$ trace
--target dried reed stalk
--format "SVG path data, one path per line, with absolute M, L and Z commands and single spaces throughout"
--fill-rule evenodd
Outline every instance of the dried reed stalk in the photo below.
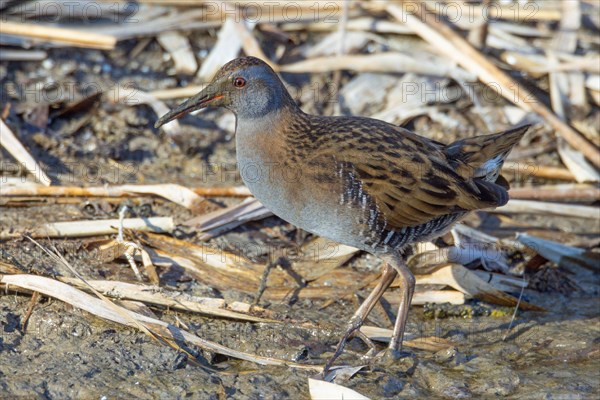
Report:
M 84 187 L 54 186 L 47 187 L 17 186 L 2 187 L 0 190 L 1 196 L 41 196 L 64 197 L 138 197 L 145 194 L 151 194 L 171 199 L 168 193 L 170 189 L 181 188 L 187 188 L 178 185 L 170 184 L 159 184 L 155 185 L 122 185 L 118 186 Z M 192 191 L 197 195 L 205 197 L 250 197 L 252 193 L 244 186 L 239 186 L 235 187 L 226 187 L 196 188 L 188 189 Z M 188 204 L 185 200 L 181 205 Z
M 22 23 L 10 21 L 3 21 L 0 27 L 0 33 L 26 37 L 53 42 L 54 43 L 66 44 L 79 47 L 94 48 L 105 50 L 110 50 L 114 49 L 117 41 L 116 37 L 109 35 L 71 29 L 27 23 Z

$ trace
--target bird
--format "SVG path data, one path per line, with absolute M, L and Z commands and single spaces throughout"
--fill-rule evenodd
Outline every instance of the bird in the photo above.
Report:
M 253 195 L 268 209 L 283 220 L 313 234 L 368 252 L 384 261 L 383 271 L 376 286 L 350 319 L 334 353 L 323 367 L 324 375 L 341 354 L 347 341 L 354 337 L 368 340 L 360 331 L 361 325 L 391 283 L 399 277 L 401 300 L 388 349 L 394 357 L 399 357 L 415 283 L 415 277 L 406 265 L 406 255 L 412 244 L 439 237 L 472 211 L 502 206 L 508 202 L 508 182 L 500 174 L 503 162 L 530 126 L 525 125 L 497 133 L 466 138 L 447 144 L 432 140 L 404 128 L 380 120 L 358 116 L 323 116 L 306 114 L 296 103 L 275 71 L 264 60 L 249 56 L 234 59 L 223 66 L 205 88 L 158 119 L 155 128 L 193 111 L 209 107 L 225 107 L 236 115 L 235 135 L 237 164 L 242 179 Z

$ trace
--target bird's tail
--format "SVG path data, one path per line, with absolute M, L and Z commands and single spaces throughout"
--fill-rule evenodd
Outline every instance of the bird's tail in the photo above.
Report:
M 495 183 L 508 189 L 508 184 L 506 180 L 500 176 L 500 171 L 507 156 L 513 147 L 518 143 L 525 132 L 529 129 L 530 125 L 525 125 L 495 134 L 477 136 L 457 141 L 446 146 L 444 150 L 449 159 L 459 161 L 457 168 L 459 173 L 465 177 L 476 178 L 482 179 L 488 182 Z

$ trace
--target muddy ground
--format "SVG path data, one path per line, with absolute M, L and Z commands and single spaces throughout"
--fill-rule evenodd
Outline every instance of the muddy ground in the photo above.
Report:
M 193 187 L 241 184 L 238 174 L 213 174 L 209 166 L 235 168 L 235 148 L 231 132 L 219 127 L 226 125 L 227 112 L 211 111 L 182 119 L 183 137 L 170 138 L 152 127 L 157 117 L 149 107 L 114 103 L 112 91 L 120 84 L 132 83 L 146 91 L 195 83 L 193 77 L 168 76 L 169 64 L 155 40 L 132 59 L 127 56 L 137 43 L 125 41 L 114 51 L 50 49 L 48 61 L 41 63 L 0 63 L 3 105 L 10 105 L 7 122 L 57 185 L 89 185 L 132 183 L 178 183 Z M 598 277 L 585 270 L 567 272 L 550 265 L 558 284 L 544 291 L 525 290 L 525 299 L 549 310 L 545 313 L 519 312 L 509 332 L 512 311 L 469 318 L 429 318 L 422 307 L 412 307 L 407 331 L 409 336 L 434 335 L 454 341 L 457 349 L 440 354 L 408 349 L 402 360 L 386 365 L 378 363 L 342 383 L 371 398 L 472 398 L 591 399 L 600 397 L 600 313 Z M 148 398 L 255 399 L 308 398 L 308 372 L 277 367 L 267 367 L 197 352 L 218 371 L 210 372 L 189 363 L 186 357 L 149 339 L 139 331 L 103 321 L 59 301 L 44 298 L 34 307 L 26 328 L 22 325 L 31 297 L 8 289 L 0 295 L 0 398 Z M 306 329 L 294 324 L 251 324 L 217 319 L 153 308 L 154 313 L 162 320 L 175 323 L 177 317 L 200 336 L 243 351 L 312 363 L 325 359 L 357 304 L 351 299 L 338 300 L 325 307 L 325 302 L 301 300 L 291 303 L 261 302 L 262 306 L 293 319 L 313 321 L 333 329 Z M 33 228 L 42 222 L 117 217 L 118 202 L 96 199 L 78 199 L 65 205 L 52 200 L 0 206 L 1 228 Z M 101 264 L 90 259 L 78 240 L 53 240 L 82 275 L 90 279 L 136 280 L 124 260 Z M 423 134 L 448 143 L 457 137 L 474 134 L 483 122 L 466 107 L 468 100 L 449 104 L 445 112 L 462 123 L 455 130 L 444 128 L 426 117 L 415 118 L 408 126 Z M 2 242 L 0 260 L 14 265 L 23 272 L 47 275 L 67 274 L 22 238 Z M 226 247 L 233 241 L 270 240 L 263 227 L 273 227 L 291 242 L 307 238 L 273 216 L 267 220 L 252 222 L 209 242 Z M 162 286 L 192 294 L 252 302 L 252 296 L 232 291 L 217 291 L 181 273 L 159 269 Z M 598 221 L 526 216 L 519 219 L 533 226 L 590 236 L 598 235 Z M 148 198 L 130 201 L 132 215 L 172 215 L 178 224 L 193 216 L 187 210 L 160 200 Z M 104 97 L 74 110 L 68 106 L 85 96 L 91 82 L 105 89 Z M 339 362 L 357 365 L 365 363 L 359 356 L 368 349 L 355 339 Z M 299 89 L 328 81 L 329 74 L 286 76 Z M 527 136 L 520 151 L 547 142 L 548 131 L 540 127 Z M 332 105 L 322 97 L 319 104 L 304 96 L 301 104 L 308 111 L 330 114 Z M 361 255 L 342 268 L 377 268 L 380 262 L 372 256 Z M 556 155 L 551 151 L 529 157 L 526 161 L 556 166 Z M 208 212 L 240 200 L 219 198 L 206 201 L 202 212 Z M 47 103 L 50 107 L 47 130 L 36 127 L 35 118 Z M 375 312 L 368 323 L 391 328 L 389 316 Z M 53 89 L 70 84 L 74 94 L 51 95 Z M 35 84 L 42 84 L 47 95 L 35 97 Z M 264 261 L 264 254 L 251 254 L 257 261 Z M 9 156 L 2 151 L 2 162 L 11 163 Z M 192 231 L 186 240 L 198 242 Z M 345 73 L 342 84 L 354 77 Z M 202 35 L 192 44 L 208 40 Z

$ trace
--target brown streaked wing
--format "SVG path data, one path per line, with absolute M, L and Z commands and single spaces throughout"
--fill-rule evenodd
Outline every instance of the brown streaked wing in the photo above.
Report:
M 394 149 L 385 153 L 379 153 L 377 157 L 369 157 L 366 148 L 364 152 L 356 151 L 336 155 L 346 162 L 352 163 L 357 178 L 361 182 L 363 189 L 373 200 L 389 228 L 400 228 L 420 225 L 440 216 L 496 206 L 498 202 L 496 196 L 487 192 L 489 188 L 478 185 L 457 175 L 447 163 L 444 156 L 431 149 L 429 154 L 420 154 L 420 163 L 405 162 L 414 156 L 401 149 Z

